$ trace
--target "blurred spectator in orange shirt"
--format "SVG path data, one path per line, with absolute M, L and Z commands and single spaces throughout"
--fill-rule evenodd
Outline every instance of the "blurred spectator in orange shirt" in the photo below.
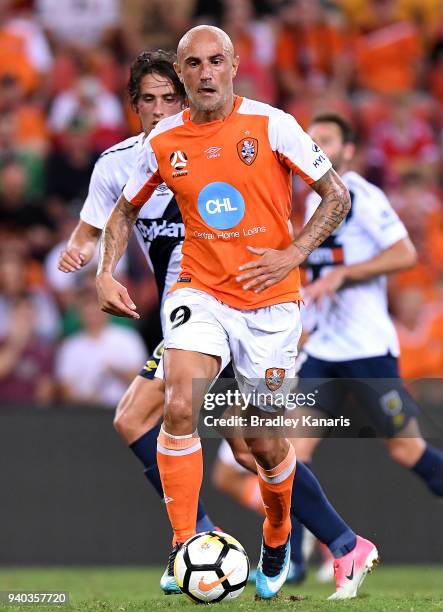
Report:
M 20 149 L 31 151 L 39 155 L 45 155 L 49 146 L 49 136 L 47 128 L 45 115 L 40 107 L 36 104 L 26 100 L 22 87 L 18 79 L 11 75 L 5 75 L 0 78 L 0 112 L 3 116 L 7 114 L 13 126 L 15 143 Z
M 394 100 L 389 116 L 383 121 L 373 127 L 370 137 L 368 158 L 372 171 L 376 169 L 379 176 L 379 183 L 390 185 L 398 184 L 401 176 L 412 171 L 417 171 L 431 179 L 435 179 L 439 158 L 439 148 L 433 133 L 429 125 L 419 117 L 414 115 L 412 101 L 409 97 L 405 96 Z
M 418 81 L 420 62 L 423 56 L 422 44 L 418 30 L 414 23 L 397 19 L 397 0 L 370 0 L 372 10 L 374 14 L 374 22 L 369 31 L 362 31 L 355 38 L 355 57 L 356 79 L 359 86 L 372 91 L 385 94 L 398 94 L 414 90 Z
M 396 293 L 393 300 L 392 308 L 400 343 L 400 367 L 401 375 L 406 378 L 420 378 L 443 377 L 443 312 L 441 308 L 437 308 L 434 304 L 426 304 L 423 292 L 417 288 L 410 287 Z
M 319 0 L 289 0 L 282 5 L 281 14 L 282 25 L 277 40 L 277 66 L 278 74 L 283 93 L 287 96 L 305 95 L 306 88 L 320 81 L 325 82 L 331 82 L 342 85 L 346 82 L 347 76 L 346 64 L 344 57 L 345 40 L 343 32 L 330 21 L 326 12 Z
M 419 260 L 429 266 L 433 264 L 429 252 L 429 239 L 430 229 L 433 224 L 436 215 L 440 212 L 442 207 L 440 201 L 428 180 L 421 174 L 417 171 L 413 171 L 406 174 L 402 177 L 398 188 L 390 194 L 390 200 L 393 206 L 405 225 L 417 251 L 419 256 Z
M 36 90 L 42 83 L 41 78 L 47 75 L 52 66 L 52 55 L 47 40 L 37 22 L 21 11 L 14 9 L 14 2 L 10 0 L 0 0 L 0 79 L 7 75 L 17 80 L 26 95 Z

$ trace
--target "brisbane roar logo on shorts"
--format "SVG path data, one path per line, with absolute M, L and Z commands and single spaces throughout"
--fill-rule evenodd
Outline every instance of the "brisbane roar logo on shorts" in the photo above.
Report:
M 237 143 L 237 151 L 240 158 L 246 165 L 250 166 L 255 160 L 257 156 L 258 152 L 258 141 L 256 138 L 248 137 L 243 139 Z
M 176 170 L 172 173 L 172 177 L 175 178 L 181 176 L 187 176 L 188 172 L 187 168 L 188 158 L 185 152 L 180 150 L 178 150 L 171 153 L 170 158 L 170 162 L 171 166 Z
M 275 391 L 279 389 L 283 383 L 285 376 L 285 369 L 281 368 L 267 368 L 265 374 L 265 381 L 267 386 L 271 391 Z

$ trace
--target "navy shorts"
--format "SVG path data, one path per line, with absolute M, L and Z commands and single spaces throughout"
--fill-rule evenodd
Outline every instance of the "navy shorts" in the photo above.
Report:
M 139 371 L 139 375 L 151 381 L 154 377 L 162 355 L 164 351 L 163 339 L 157 346 L 147 360 L 143 368 Z
M 397 358 L 389 354 L 383 356 L 336 362 L 322 360 L 302 353 L 301 358 L 302 364 L 298 373 L 299 377 L 298 391 L 306 393 L 317 389 L 316 407 L 334 418 L 344 415 L 351 417 L 353 433 L 364 436 L 381 436 L 387 438 L 395 437 L 418 412 L 416 404 L 404 385 L 400 376 Z

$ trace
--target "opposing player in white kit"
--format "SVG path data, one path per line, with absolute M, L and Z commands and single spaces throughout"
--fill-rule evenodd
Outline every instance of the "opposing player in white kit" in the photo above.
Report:
M 358 404 L 356 408 L 364 426 L 369 427 L 383 438 L 392 459 L 417 474 L 434 494 L 443 497 L 443 452 L 425 443 L 416 420 L 417 408 L 401 382 L 398 366 L 399 347 L 396 332 L 388 311 L 386 274 L 412 267 L 416 260 L 416 253 L 404 226 L 382 191 L 348 168 L 355 151 L 352 130 L 343 118 L 334 114 L 323 114 L 314 119 L 309 131 L 313 139 L 322 147 L 349 190 L 352 201 L 352 208 L 343 222 L 307 259 L 309 283 L 303 294 L 313 310 L 313 329 L 299 358 L 300 391 L 316 386 L 318 379 L 329 380 L 320 390 L 316 407 L 335 417 L 342 414 L 344 395 L 351 387 Z M 312 437 L 292 440 L 298 454 L 308 463 L 321 438 Z M 319 203 L 319 197 L 313 193 L 307 197 L 306 222 L 310 219 Z M 365 385 L 354 382 L 341 383 L 336 379 L 364 379 Z
M 65 272 L 74 272 L 89 262 L 94 254 L 99 237 L 109 215 L 135 165 L 145 138 L 162 118 L 175 114 L 185 106 L 185 91 L 173 68 L 174 53 L 159 51 L 141 53 L 131 67 L 128 90 L 133 108 L 139 115 L 144 130 L 140 134 L 117 144 L 104 152 L 96 163 L 91 179 L 88 196 L 80 213 L 80 220 L 59 260 L 59 269 Z M 147 478 L 162 498 L 163 493 L 156 460 L 156 442 L 160 426 L 159 421 L 163 413 L 164 395 L 164 382 L 154 376 L 163 350 L 158 346 L 131 384 L 117 407 L 114 423 L 115 428 L 144 466 Z M 170 286 L 176 279 L 180 271 L 181 247 L 184 236 L 184 226 L 174 195 L 165 185 L 161 183 L 150 198 L 148 204 L 140 209 L 136 225 L 136 235 L 149 266 L 154 271 L 159 296 L 162 301 Z M 198 530 L 203 531 L 214 527 L 200 502 L 197 519 Z M 179 593 L 178 587 L 165 572 L 160 584 L 166 593 Z

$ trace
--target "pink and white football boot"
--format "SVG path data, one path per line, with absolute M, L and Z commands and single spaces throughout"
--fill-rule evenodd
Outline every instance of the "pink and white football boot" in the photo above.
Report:
M 356 597 L 359 588 L 363 582 L 368 572 L 370 572 L 376 567 L 379 562 L 379 555 L 377 549 L 373 543 L 357 535 L 356 541 L 356 545 L 353 550 L 342 557 L 334 560 L 334 572 L 336 584 L 336 591 L 328 598 L 329 600 L 348 599 Z

